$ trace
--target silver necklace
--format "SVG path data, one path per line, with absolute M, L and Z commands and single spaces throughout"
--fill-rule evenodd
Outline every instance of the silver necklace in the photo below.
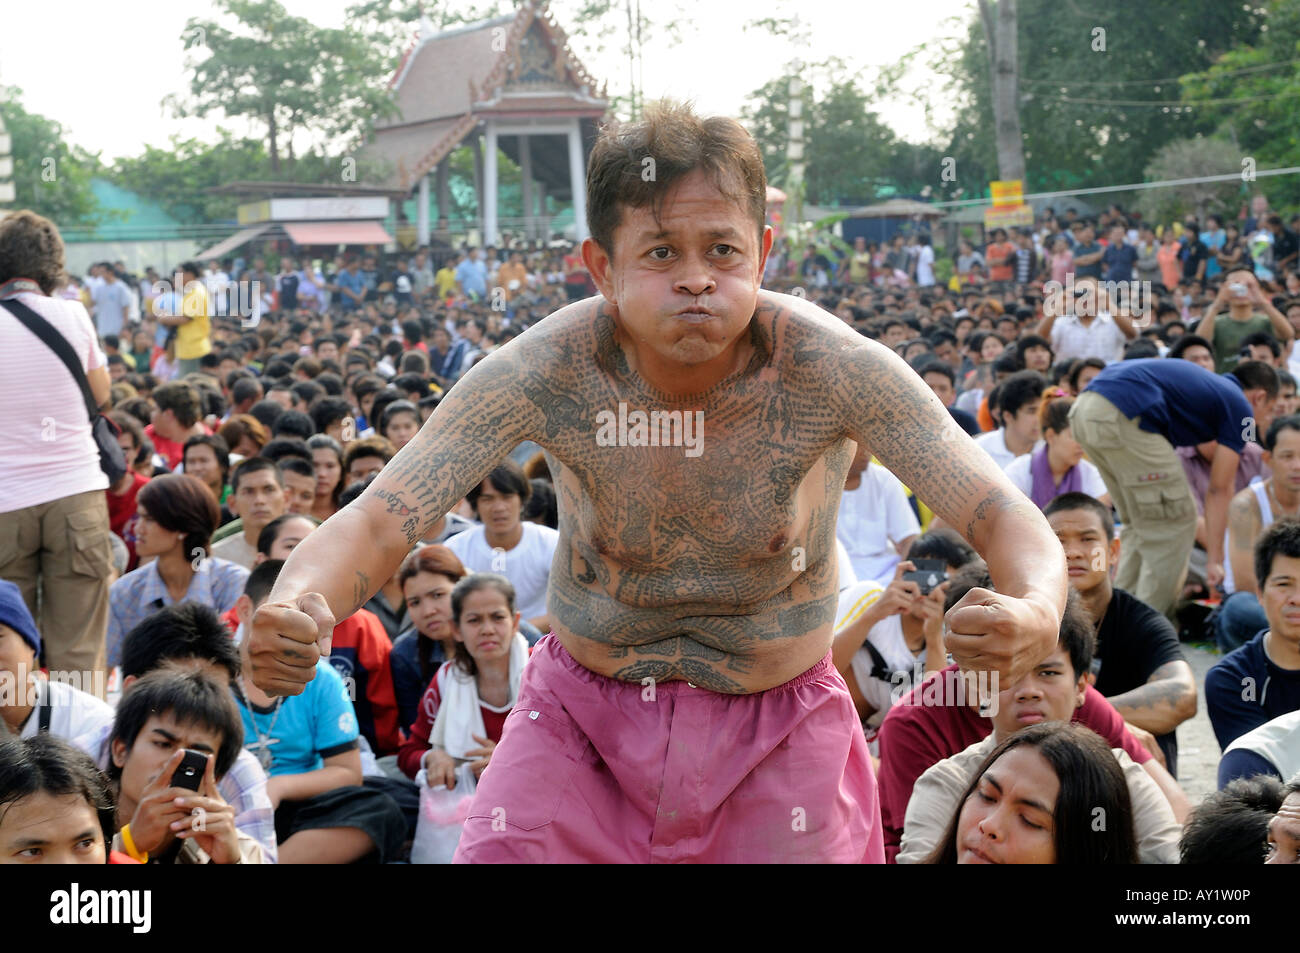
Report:
M 269 776 L 274 758 L 270 746 L 276 743 L 281 739 L 271 737 L 285 698 L 281 696 L 277 699 L 270 724 L 265 732 L 260 729 L 257 722 L 258 714 L 254 709 L 250 698 L 241 684 L 240 693 L 248 708 L 254 732 L 257 736 L 258 742 L 245 746 L 257 759 Z

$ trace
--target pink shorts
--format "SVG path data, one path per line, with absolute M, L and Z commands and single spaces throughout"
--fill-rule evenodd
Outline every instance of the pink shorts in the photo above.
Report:
M 860 723 L 844 682 L 829 657 L 787 683 L 754 695 L 724 695 L 681 681 L 644 685 L 607 678 L 582 667 L 553 635 L 538 643 L 524 671 L 519 696 L 472 802 L 455 862 L 594 863 L 698 862 L 705 863 L 885 862 L 876 784 Z

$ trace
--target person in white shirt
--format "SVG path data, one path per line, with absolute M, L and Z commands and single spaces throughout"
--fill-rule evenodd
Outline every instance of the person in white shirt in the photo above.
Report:
M 113 709 L 99 697 L 105 690 L 103 669 L 60 673 L 53 682 L 40 673 L 41 639 L 35 623 L 16 584 L 0 579 L 0 699 L 0 727 L 25 739 L 47 731 L 89 752 L 92 739 L 105 727 L 113 724 Z M 79 682 L 91 691 L 84 691 L 73 682 Z
M 1109 363 L 1120 360 L 1127 343 L 1140 335 L 1131 318 L 1118 309 L 1113 312 L 1096 278 L 1074 277 L 1075 298 L 1071 299 L 1063 292 L 1069 289 L 1069 284 L 1053 293 L 1049 292 L 1044 302 L 1044 317 L 1037 326 L 1036 333 L 1050 341 L 1056 360 L 1060 362 L 1078 358 L 1098 357 Z
M 470 572 L 492 572 L 505 576 L 516 589 L 518 611 L 544 634 L 550 628 L 546 601 L 550 571 L 559 537 L 558 532 L 546 526 L 522 520 L 523 506 L 531 494 L 531 486 L 519 465 L 508 459 L 489 473 L 483 482 L 469 492 L 466 497 L 482 524 L 451 537 L 444 542 Z
M 870 453 L 860 445 L 848 473 L 838 509 L 836 536 L 848 552 L 853 569 L 859 581 L 874 581 L 883 587 L 892 580 L 896 566 L 920 532 L 920 524 L 907 499 L 906 491 L 900 481 L 879 464 L 870 467 Z
M 1076 594 L 1071 591 L 1057 648 L 1027 676 L 999 694 L 991 710 L 994 732 L 963 751 L 932 766 L 917 780 L 907 807 L 898 864 L 922 863 L 942 840 L 955 813 L 961 809 L 960 798 L 990 753 L 1000 744 L 1030 725 L 1069 721 L 1075 709 L 1083 704 L 1095 644 L 1091 622 Z M 1131 817 L 1142 863 L 1173 864 L 1179 863 L 1178 843 L 1182 829 L 1171 804 L 1155 780 L 1122 749 L 1111 749 L 1128 785 L 1132 810 Z
M 1055 497 L 1067 492 L 1082 492 L 1097 499 L 1107 507 L 1111 506 L 1111 499 L 1097 467 L 1083 457 L 1083 447 L 1073 438 L 1068 415 L 1075 400 L 1063 390 L 1057 389 L 1046 394 L 1039 408 L 1038 417 L 1043 440 L 1031 453 L 1018 456 L 1004 467 L 1004 471 L 1014 484 L 1042 509 Z
M 832 650 L 834 664 L 844 678 L 865 727 L 873 735 L 894 702 L 903 696 L 924 674 L 947 666 L 947 652 L 943 642 L 943 612 L 949 578 L 976 557 L 973 549 L 952 530 L 937 530 L 918 537 L 896 568 L 894 577 L 886 588 L 869 579 L 840 590 Z M 939 559 L 945 564 L 945 578 L 931 586 L 903 577 L 916 569 L 915 559 Z M 868 738 L 875 754 L 875 739 Z
M 917 252 L 916 267 L 916 282 L 918 286 L 923 287 L 934 286 L 935 278 L 933 269 L 935 256 L 929 235 L 923 235 L 918 239 L 919 243 Z
M 982 434 L 974 441 L 1004 470 L 1018 457 L 1031 453 L 1040 446 L 1041 429 L 1038 413 L 1043 391 L 1047 386 L 1046 380 L 1035 371 L 1020 371 L 1001 382 L 996 389 L 996 408 L 990 400 L 990 414 L 1002 424 L 997 430 Z

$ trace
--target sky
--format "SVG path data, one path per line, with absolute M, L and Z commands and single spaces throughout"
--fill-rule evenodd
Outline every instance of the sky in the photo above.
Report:
M 238 134 L 263 135 L 262 129 L 226 118 L 176 120 L 160 105 L 165 94 L 188 92 L 182 36 L 188 18 L 214 16 L 210 0 L 128 0 L 109 9 L 96 0 L 60 0 L 59 20 L 77 28 L 59 31 L 56 45 L 32 40 L 50 33 L 49 10 L 40 3 L 7 2 L 0 42 L 0 85 L 20 87 L 25 109 L 62 123 L 68 139 L 108 161 L 141 153 L 146 142 L 164 146 L 174 134 L 215 142 L 218 123 Z M 738 4 L 713 0 L 647 0 L 642 12 L 653 19 L 663 14 L 648 5 L 656 3 L 682 23 L 680 44 L 660 35 L 645 43 L 642 73 L 645 99 L 666 95 L 692 99 L 700 112 L 738 116 L 747 94 L 777 76 L 796 57 L 813 64 L 838 55 L 870 78 L 872 69 L 892 63 L 906 51 L 962 29 L 950 19 L 974 16 L 975 0 L 869 0 L 847 5 L 841 0 L 750 0 Z M 616 36 L 602 54 L 583 38 L 572 41 L 587 71 L 607 83 L 610 95 L 626 91 L 629 67 Z M 922 109 L 905 98 L 878 103 L 878 115 L 899 135 L 916 143 L 931 138 Z M 306 17 L 323 26 L 342 26 L 345 9 L 356 0 L 279 0 L 291 15 Z M 796 9 L 810 39 L 801 46 L 760 31 L 742 31 L 744 23 L 763 17 L 787 17 Z M 922 67 L 909 72 L 903 84 L 908 89 L 932 90 L 937 79 Z M 552 11 L 566 29 L 579 0 L 553 0 Z M 938 121 L 951 114 L 934 102 Z

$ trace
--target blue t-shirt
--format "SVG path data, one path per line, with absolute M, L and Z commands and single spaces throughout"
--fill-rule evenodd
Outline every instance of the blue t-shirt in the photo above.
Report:
M 1277 717 L 1300 709 L 1300 670 L 1281 669 L 1269 659 L 1263 646 L 1268 630 L 1264 630 L 1242 646 L 1225 656 L 1208 671 L 1205 681 L 1205 695 L 1208 713 L 1221 750 L 1228 747 L 1237 738 Z
M 1141 417 L 1139 425 L 1141 429 L 1164 436 L 1175 447 L 1193 446 L 1213 439 L 1240 454 L 1244 448 L 1248 429 L 1253 422 L 1253 411 L 1235 378 L 1217 375 L 1188 360 L 1149 358 L 1110 363 L 1084 390 L 1097 392 L 1110 401 L 1128 418 Z
M 268 776 L 299 774 L 317 770 L 323 766 L 323 759 L 358 747 L 358 725 L 353 706 L 342 678 L 327 659 L 321 659 L 316 665 L 316 677 L 307 684 L 301 695 L 284 697 L 277 715 L 273 709 L 251 711 L 245 700 L 236 695 L 245 731 L 244 745 L 256 756 L 261 748 L 258 736 L 258 729 L 270 739 L 269 749 L 273 759 Z
M 1133 279 L 1133 267 L 1137 259 L 1137 249 L 1131 245 L 1123 244 L 1118 246 L 1112 245 L 1107 247 L 1103 255 L 1102 263 L 1105 267 L 1104 281 L 1128 282 Z
M 339 297 L 344 311 L 356 310 L 360 306 L 354 299 L 347 295 L 342 293 L 342 289 L 347 289 L 358 294 L 363 294 L 368 289 L 363 272 L 358 271 L 354 274 L 346 269 L 339 273 L 335 280 L 335 284 L 341 289 Z
M 1089 277 L 1100 278 L 1103 262 L 1100 260 L 1094 263 L 1085 265 L 1074 265 L 1074 270 L 1076 277 Z M 1075 259 L 1103 251 L 1103 247 L 1095 240 L 1087 245 L 1081 243 L 1074 248 Z
M 467 258 L 456 268 L 455 277 L 466 294 L 474 294 L 481 298 L 486 295 L 486 278 L 487 272 L 485 263 L 481 260 L 473 261 Z

